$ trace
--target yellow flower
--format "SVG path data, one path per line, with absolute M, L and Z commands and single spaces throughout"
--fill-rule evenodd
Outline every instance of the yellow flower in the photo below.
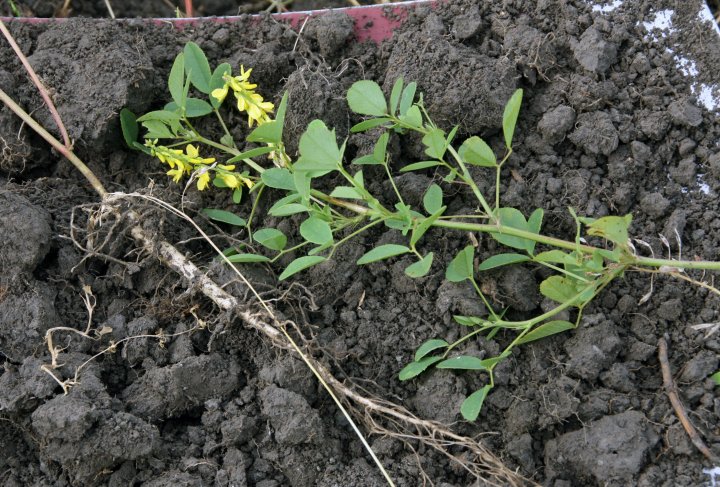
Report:
M 266 102 L 261 95 L 255 92 L 257 85 L 249 82 L 249 79 L 252 69 L 245 70 L 244 66 L 240 65 L 241 74 L 238 76 L 233 77 L 228 74 L 223 76 L 224 84 L 221 88 L 216 89 L 211 92 L 211 96 L 215 97 L 221 104 L 225 99 L 231 89 L 237 99 L 237 107 L 240 112 L 246 112 L 248 115 L 248 123 L 251 128 L 256 123 L 259 125 L 270 120 L 269 114 L 274 110 L 274 105 L 270 102 Z
M 191 144 L 186 145 L 186 153 L 191 163 L 196 165 L 203 164 L 210 164 L 215 162 L 216 158 L 203 158 L 199 157 L 199 153 L 197 148 Z
M 232 188 L 236 188 L 240 186 L 240 182 L 238 178 L 233 174 L 229 173 L 220 173 L 219 175 L 220 177 L 227 187 Z
M 206 189 L 209 183 L 210 179 L 209 169 L 203 169 L 201 173 L 199 174 L 197 183 L 197 187 L 199 191 L 202 191 Z
M 179 168 L 169 170 L 166 174 L 173 177 L 173 181 L 177 183 L 179 182 L 182 177 L 184 173 L 183 168 L 181 167 L 177 167 Z

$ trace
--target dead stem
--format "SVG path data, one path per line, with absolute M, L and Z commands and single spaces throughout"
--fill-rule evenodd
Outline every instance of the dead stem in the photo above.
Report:
M 658 344 L 658 356 L 661 367 L 664 388 L 669 399 L 677 416 L 692 442 L 695 447 L 707 458 L 716 465 L 720 463 L 720 458 L 713 454 L 705 444 L 697 431 L 690 421 L 686 411 L 679 398 L 678 391 L 672 376 L 668 359 L 668 350 L 667 343 L 664 337 L 661 337 Z

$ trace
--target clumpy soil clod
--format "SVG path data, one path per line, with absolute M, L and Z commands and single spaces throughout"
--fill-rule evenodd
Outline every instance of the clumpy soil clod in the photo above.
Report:
M 262 96 L 276 101 L 288 90 L 287 146 L 294 155 L 305 124 L 320 117 L 344 140 L 350 158 L 370 152 L 374 135 L 349 135 L 349 127 L 361 120 L 349 112 L 343 94 L 359 78 L 375 79 L 388 92 L 398 76 L 417 82 L 431 116 L 444 128 L 460 124 L 459 138 L 478 134 L 500 153 L 504 143 L 499 130 L 505 101 L 518 86 L 526 91 L 512 156 L 502 177 L 502 203 L 527 213 L 544 207 L 547 233 L 572 240 L 575 229 L 566 207 L 591 217 L 633 212 L 632 235 L 642 239 L 637 251 L 717 259 L 720 236 L 720 123 L 707 98 L 717 101 L 720 41 L 710 25 L 699 20 L 700 2 L 626 2 L 614 9 L 581 1 L 546 2 L 458 0 L 416 9 L 392 39 L 379 46 L 355 43 L 348 19 L 340 15 L 310 20 L 301 35 L 269 18 L 222 24 L 203 22 L 177 30 L 167 25 L 75 19 L 56 24 L 10 24 L 12 32 L 51 91 L 80 155 L 111 191 L 148 191 L 187 211 L 225 246 L 245 237 L 241 230 L 227 239 L 197 213 L 207 206 L 249 214 L 249 204 L 233 205 L 222 192 L 199 192 L 173 185 L 158 162 L 123 146 L 116 115 L 126 106 L 141 114 L 169 102 L 166 81 L 174 57 L 188 40 L 198 42 L 213 63 L 251 66 Z M 301 361 L 272 346 L 236 318 L 220 311 L 153 258 L 139 252 L 124 223 L 116 225 L 111 243 L 88 259 L 70 238 L 73 207 L 74 237 L 90 222 L 102 222 L 87 205 L 97 201 L 76 172 L 4 108 L 0 107 L 0 432 L 0 482 L 4 485 L 149 485 L 368 486 L 385 484 L 342 417 Z M 711 466 L 689 443 L 663 391 L 656 346 L 660 335 L 669 336 L 671 363 L 684 405 L 712 451 L 718 454 L 720 398 L 709 376 L 717 369 L 720 338 L 690 325 L 719 321 L 720 299 L 713 293 L 665 278 L 654 279 L 633 272 L 612 285 L 586 310 L 579 329 L 522 347 L 496 371 L 496 386 L 476 424 L 461 423 L 458 408 L 464 397 L 484 384 L 484 376 L 434 371 L 402 384 L 396 375 L 420 343 L 430 338 L 456 339 L 461 331 L 451 316 L 486 313 L 470 288 L 444 280 L 444 265 L 470 241 L 466 235 L 431 230 L 421 245 L 436 258 L 429 275 L 417 281 L 405 277 L 406 257 L 357 268 L 354 262 L 374 244 L 400 242 L 398 234 L 380 229 L 339 249 L 334 259 L 298 276 L 295 286 L 278 283 L 274 267 L 242 268 L 282 315 L 304 325 L 315 354 L 342 381 L 357 383 L 367 394 L 397 402 L 424 418 L 451 424 L 460 435 L 477 437 L 511 468 L 544 485 L 702 485 Z M 426 476 L 439 486 L 472 485 L 475 479 L 459 465 L 421 442 L 374 436 L 370 443 L 399 486 L 415 486 Z M 173 243 L 242 300 L 248 288 L 211 262 L 213 256 L 187 224 L 136 201 L 144 228 Z M 529 266 L 478 276 L 494 303 L 519 319 L 548 308 L 535 290 L 544 272 Z M 88 318 L 82 288 L 89 285 L 95 298 L 92 328 L 112 330 L 94 341 L 71 333 L 56 336 L 62 366 L 54 371 L 63 380 L 112 342 L 141 335 L 90 361 L 67 396 L 42 366 L 51 362 L 43 339 L 49 327 L 66 326 L 84 330 Z M 54 126 L 10 48 L 0 44 L 0 86 L 53 131 Z M 443 184 L 450 212 L 471 213 L 475 204 L 465 189 L 444 183 L 432 171 L 396 177 L 396 184 L 416 206 L 431 183 Z M 393 169 L 426 158 L 418 139 L 392 139 L 388 148 Z M 483 357 L 495 356 L 513 337 L 502 332 L 492 340 L 478 339 L 464 352 Z M 365 183 L 372 192 L 388 199 L 393 191 L 381 174 L 368 167 Z M 230 130 L 239 139 L 247 134 L 246 119 L 227 110 Z M 255 225 L 278 227 L 293 238 L 298 223 L 266 218 Z M 477 256 L 481 260 L 502 250 L 496 242 L 480 238 Z M 663 36 L 647 21 L 669 14 L 674 27 Z M 127 2 L 132 13 L 168 15 L 163 9 L 148 13 L 149 2 Z M 103 15 L 98 2 L 72 2 L 77 11 Z M 482 190 L 492 190 L 492 175 L 479 169 L 473 173 Z M 37 2 L 37 14 L 51 15 L 59 2 Z M 229 2 L 206 2 L 207 12 L 227 13 Z M 217 128 L 210 122 L 199 127 L 212 135 Z

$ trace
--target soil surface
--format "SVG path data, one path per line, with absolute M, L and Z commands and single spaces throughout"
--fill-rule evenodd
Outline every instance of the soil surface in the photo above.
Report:
M 344 138 L 358 118 L 348 111 L 343 94 L 356 79 L 375 79 L 388 90 L 398 76 L 417 81 L 431 116 L 445 129 L 459 123 L 461 136 L 479 135 L 499 150 L 502 105 L 517 86 L 526 90 L 513 154 L 502 177 L 502 203 L 524 211 L 545 208 L 547 233 L 572 240 L 575 228 L 566 207 L 591 217 L 633 212 L 632 232 L 640 252 L 713 260 L 720 258 L 720 125 L 718 121 L 720 40 L 711 22 L 700 15 L 702 3 L 661 0 L 614 3 L 509 0 L 502 2 L 451 1 L 434 9 L 418 8 L 393 38 L 380 46 L 356 43 L 342 18 L 311 19 L 301 36 L 272 18 L 228 24 L 199 23 L 177 31 L 170 25 L 79 19 L 49 25 L 10 24 L 19 44 L 52 93 L 78 153 L 111 191 L 146 191 L 186 210 L 223 246 L 245 235 L 213 226 L 198 213 L 207 206 L 249 214 L 249 204 L 233 205 L 225 193 L 201 193 L 172 184 L 159 162 L 123 146 L 117 114 L 125 106 L 140 114 L 167 103 L 166 79 L 173 59 L 189 39 L 201 44 L 213 65 L 225 61 L 250 67 L 263 95 L 277 101 L 286 89 L 290 94 L 286 134 L 291 151 L 309 120 L 322 118 Z M 303 363 L 219 311 L 153 257 L 140 252 L 127 232 L 129 224 L 110 215 L 94 221 L 97 198 L 73 168 L 4 107 L 0 109 L 0 428 L 0 484 L 8 486 L 132 485 L 163 486 L 368 486 L 385 484 L 350 429 Z M 692 446 L 663 391 L 657 355 L 658 338 L 668 336 L 672 369 L 689 416 L 715 454 L 720 454 L 720 393 L 709 376 L 719 369 L 720 336 L 691 326 L 720 321 L 720 298 L 707 290 L 666 278 L 630 272 L 587 307 L 579 329 L 522 347 L 496 371 L 496 384 L 476 424 L 462 422 L 458 410 L 464 396 L 482 386 L 483 376 L 437 371 L 401 384 L 396 375 L 420 343 L 435 336 L 451 340 L 461 332 L 450 316 L 483 311 L 471 288 L 444 280 L 444 265 L 471 240 L 467 234 L 432 230 L 424 248 L 436 254 L 430 276 L 412 281 L 402 273 L 411 260 L 400 258 L 359 268 L 353 262 L 375 243 L 394 243 L 397 235 L 380 229 L 342 247 L 334 259 L 298 276 L 294 284 L 276 281 L 281 267 L 243 266 L 243 272 L 284 315 L 302 324 L 338 378 L 354 382 L 370 394 L 407 406 L 419 416 L 451 424 L 458 433 L 479 438 L 511 468 L 546 486 L 711 486 L 713 466 Z M 424 445 L 375 436 L 370 443 L 399 486 L 422 486 L 424 477 L 441 486 L 474 485 L 467 472 Z M 247 291 L 213 262 L 213 254 L 186 222 L 138 200 L 133 207 L 142 214 L 144 225 L 179 248 L 239 296 Z M 545 273 L 528 266 L 481 275 L 482 285 L 517 318 L 533 315 L 548 305 L 535 290 Z M 54 124 L 9 46 L 0 42 L 0 86 L 52 131 Z M 86 328 L 89 310 L 82 298 L 90 302 L 92 328 L 108 332 L 95 341 L 65 331 L 53 335 L 60 348 L 58 376 L 71 379 L 80 366 L 79 382 L 66 394 L 40 366 L 51 363 L 43 337 L 51 327 Z M 395 179 L 410 205 L 417 205 L 436 175 L 431 170 Z M 406 139 L 391 145 L 394 169 L 423 158 L 418 140 Z M 512 338 L 503 334 L 469 344 L 468 352 L 492 356 Z M 448 185 L 455 214 L 474 211 L 472 194 Z M 348 157 L 367 153 L 373 140 L 366 135 L 349 135 Z M 376 194 L 391 193 L 381 174 L 367 171 L 367 185 Z M 493 240 L 480 239 L 477 257 L 483 259 L 501 249 Z M 297 225 L 268 218 L 261 222 L 297 237 Z M 245 118 L 228 113 L 232 131 L 242 140 Z M 492 174 L 478 170 L 474 175 L 481 189 L 492 190 Z M 226 13 L 228 2 L 203 2 L 209 13 Z M 113 343 L 138 334 L 111 353 L 92 358 Z M 53 2 L 18 2 L 33 7 L 36 13 Z M 168 14 L 158 9 L 131 15 Z

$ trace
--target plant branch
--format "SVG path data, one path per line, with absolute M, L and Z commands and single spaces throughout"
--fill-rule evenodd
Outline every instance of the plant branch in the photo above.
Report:
M 66 158 L 79 170 L 88 181 L 96 192 L 103 198 L 106 196 L 107 192 L 103 185 L 90 169 L 76 156 L 70 147 L 64 145 L 56 138 L 46 130 L 9 96 L 4 91 L 0 89 L 0 100 L 4 103 L 17 115 L 37 133 Z
M 31 79 L 37 88 L 40 94 L 59 130 L 63 139 L 65 148 L 71 151 L 72 145 L 65 127 L 59 114 L 51 98 L 47 89 L 37 75 L 24 54 L 20 49 L 11 33 L 9 31 L 2 20 L 0 20 L 0 31 L 1 31 L 28 73 Z
M 661 367 L 663 379 L 663 385 L 667 395 L 678 418 L 694 446 L 707 458 L 715 465 L 720 464 L 720 458 L 711 452 L 705 444 L 697 431 L 690 421 L 686 411 L 679 398 L 678 391 L 672 376 L 668 359 L 668 354 L 667 343 L 664 337 L 661 337 L 658 343 L 658 357 Z

